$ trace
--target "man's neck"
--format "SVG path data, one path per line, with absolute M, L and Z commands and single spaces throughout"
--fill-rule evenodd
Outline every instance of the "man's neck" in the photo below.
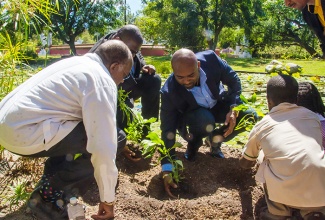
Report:
M 309 0 L 307 3 L 307 5 L 315 5 L 315 0 Z

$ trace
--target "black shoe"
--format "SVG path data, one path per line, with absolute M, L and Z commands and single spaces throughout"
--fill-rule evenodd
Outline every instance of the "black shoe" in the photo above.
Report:
M 222 142 L 218 142 L 220 143 L 216 143 L 212 145 L 211 144 L 211 149 L 210 154 L 212 157 L 219 158 L 225 158 L 225 157 L 221 150 L 221 146 Z
M 67 220 L 68 218 L 67 212 L 66 210 L 66 206 L 62 200 L 61 201 L 57 201 L 57 204 L 53 204 L 52 202 L 45 202 L 42 198 L 39 192 L 39 188 L 36 188 L 31 195 L 29 201 L 28 199 L 27 205 L 36 216 L 38 220 Z
M 197 148 L 196 150 L 191 147 L 187 146 L 187 149 L 185 153 L 184 154 L 184 158 L 189 161 L 192 162 L 194 162 L 196 159 L 197 154 L 198 150 Z
M 190 153 L 187 149 L 186 152 L 184 154 L 184 158 L 189 161 L 192 162 L 194 162 L 196 159 L 196 153 L 192 153 L 194 152 Z

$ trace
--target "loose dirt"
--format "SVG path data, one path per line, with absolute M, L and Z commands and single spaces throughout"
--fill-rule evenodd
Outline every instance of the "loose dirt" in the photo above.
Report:
M 185 179 L 182 181 L 187 183 L 188 187 L 176 191 L 179 199 L 170 199 L 164 191 L 160 170 L 161 171 L 160 165 L 152 166 L 157 163 L 158 154 L 150 159 L 144 159 L 135 163 L 130 161 L 120 154 L 117 158 L 117 166 L 119 170 L 119 179 L 116 191 L 115 219 L 224 219 L 258 219 L 258 215 L 260 208 L 265 206 L 263 191 L 261 186 L 257 184 L 254 178 L 256 167 L 251 170 L 240 169 L 238 159 L 241 154 L 241 149 L 235 149 L 223 144 L 222 149 L 225 155 L 226 159 L 217 159 L 210 156 L 208 147 L 202 146 L 199 151 L 198 156 L 195 162 L 188 162 L 183 156 L 187 146 L 183 142 L 183 147 L 177 149 L 177 155 L 183 162 L 185 168 L 182 175 Z M 79 199 L 87 206 L 86 215 L 89 220 L 91 215 L 97 212 L 99 197 L 98 190 L 94 182 L 85 195 Z M 27 206 L 23 205 L 17 210 L 9 212 L 8 207 L 2 207 L 1 214 L 8 214 L 0 219 L 11 220 L 15 219 L 24 220 L 34 219 L 32 214 L 25 210 Z

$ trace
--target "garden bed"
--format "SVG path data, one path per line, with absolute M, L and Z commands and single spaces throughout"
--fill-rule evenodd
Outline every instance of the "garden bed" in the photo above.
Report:
M 128 160 L 120 154 L 117 158 L 117 165 L 119 172 L 119 180 L 116 192 L 115 219 L 248 219 L 258 219 L 259 210 L 266 205 L 262 188 L 255 180 L 256 166 L 251 170 L 240 169 L 238 160 L 241 155 L 241 150 L 247 140 L 248 132 L 244 132 L 233 140 L 222 145 L 222 150 L 225 155 L 226 159 L 217 159 L 210 156 L 208 147 L 202 146 L 199 151 L 196 162 L 189 162 L 182 157 L 186 149 L 186 142 L 182 139 L 177 140 L 183 145 L 175 151 L 184 164 L 183 180 L 189 186 L 178 192 L 179 199 L 170 199 L 164 191 L 159 165 L 154 167 L 158 159 L 157 152 L 152 159 L 141 160 L 135 163 Z M 249 97 L 255 92 L 257 96 L 257 101 L 253 106 L 262 112 L 267 113 L 265 94 L 265 86 L 270 76 L 263 74 L 249 74 L 239 73 L 242 83 L 244 97 Z M 42 163 L 36 162 L 36 166 L 32 166 L 28 169 L 12 170 L 2 174 L 1 178 L 7 178 L 8 182 L 0 181 L 0 189 L 6 189 L 2 191 L 1 198 L 9 198 L 12 193 L 9 186 L 19 179 L 28 180 L 36 180 L 29 183 L 31 190 L 41 174 Z M 2 202 L 0 206 L 0 218 L 7 220 L 29 220 L 34 219 L 22 201 L 10 211 L 8 202 Z M 95 182 L 81 200 L 87 207 L 87 215 L 88 219 L 97 212 L 99 196 Z M 318 82 L 314 82 L 324 97 L 324 81 L 323 77 Z M 310 80 L 306 76 L 297 80 L 300 81 Z

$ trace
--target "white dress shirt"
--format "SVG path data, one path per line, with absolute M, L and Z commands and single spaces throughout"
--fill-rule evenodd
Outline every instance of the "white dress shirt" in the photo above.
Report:
M 109 72 L 98 55 L 89 53 L 80 57 L 74 57 L 62 60 L 40 71 L 9 94 L 0 102 L 0 144 L 10 151 L 24 155 L 30 155 L 49 149 L 60 141 L 72 131 L 79 122 L 83 121 L 87 135 L 88 140 L 87 145 L 87 151 L 92 154 L 91 161 L 94 167 L 94 175 L 99 188 L 101 202 L 102 201 L 112 202 L 115 198 L 115 189 L 118 173 L 115 163 L 117 144 L 116 117 L 117 97 L 117 90 L 116 85 L 111 77 Z

